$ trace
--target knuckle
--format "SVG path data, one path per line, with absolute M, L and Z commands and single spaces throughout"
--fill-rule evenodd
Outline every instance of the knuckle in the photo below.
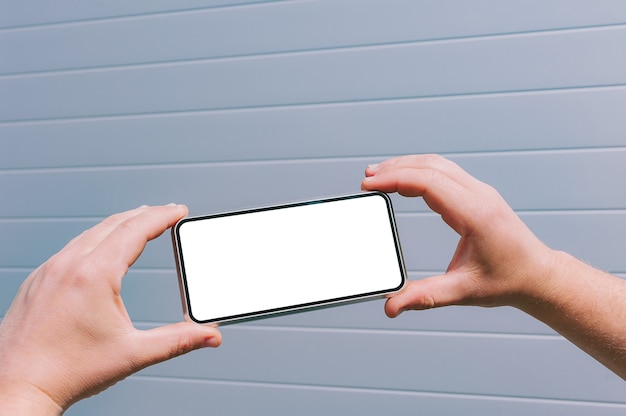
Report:
M 84 275 L 86 267 L 84 265 L 82 261 L 78 261 L 74 258 L 63 254 L 64 253 L 57 253 L 42 265 L 41 268 L 42 274 L 47 282 L 61 282 L 65 285 L 70 284 L 76 280 L 80 281 Z
M 434 161 L 438 161 L 442 159 L 442 156 L 438 154 L 434 153 L 427 153 L 422 156 L 427 160 Z
M 423 162 L 427 165 L 432 166 L 436 166 L 443 162 L 445 160 L 441 155 L 435 154 L 425 154 L 421 156 L 420 156 Z
M 89 261 L 81 261 L 71 270 L 67 272 L 66 276 L 66 280 L 74 286 L 86 286 L 91 279 L 90 276 L 94 274 L 94 265 Z
M 48 277 L 57 278 L 66 274 L 68 270 L 72 269 L 69 264 L 70 260 L 60 254 L 56 254 L 46 261 L 41 267 L 43 274 Z
M 437 186 L 445 183 L 448 179 L 440 170 L 431 167 L 423 170 L 422 174 L 423 174 L 425 179 L 425 183 Z
M 430 295 L 425 294 L 424 293 L 419 300 L 419 308 L 423 310 L 435 308 L 437 305 L 437 303 L 434 297 Z
M 114 225 L 123 222 L 124 218 L 124 216 L 120 213 L 115 213 L 105 218 L 102 222 L 107 224 L 110 225 Z
M 174 358 L 187 353 L 195 349 L 195 343 L 190 335 L 185 334 L 179 336 L 176 343 L 172 347 L 170 351 L 170 358 Z
M 125 234 L 135 236 L 139 234 L 139 229 L 136 218 L 128 218 L 118 223 L 117 228 Z
M 121 229 L 125 233 L 137 234 L 138 230 L 136 217 L 129 217 L 124 213 L 117 213 L 111 215 L 103 220 L 103 223 L 105 223 L 113 229 Z
M 57 256 L 52 258 L 42 266 L 42 270 L 45 277 L 46 281 L 60 283 L 67 287 L 83 287 L 92 284 L 93 277 L 102 274 L 97 262 L 94 262 L 92 258 L 88 256 L 82 258 L 78 260 L 73 258 L 69 258 L 65 256 Z
M 492 221 L 501 218 L 508 218 L 510 211 L 509 206 L 499 192 L 491 185 L 483 183 L 482 186 L 482 192 L 483 198 L 480 198 L 482 210 L 478 211 L 483 213 L 482 221 Z
M 419 310 L 431 309 L 437 307 L 437 300 L 433 294 L 423 290 L 418 284 L 414 284 L 409 287 L 408 300 L 407 304 L 410 309 Z

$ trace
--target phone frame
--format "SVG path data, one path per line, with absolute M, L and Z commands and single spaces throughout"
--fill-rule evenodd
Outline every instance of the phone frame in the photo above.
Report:
M 192 322 L 200 324 L 210 324 L 221 325 L 265 318 L 280 315 L 296 313 L 305 311 L 382 298 L 403 288 L 407 280 L 407 275 L 391 200 L 386 193 L 375 191 L 343 195 L 317 199 L 225 212 L 207 215 L 192 216 L 181 219 L 172 227 L 171 233 L 183 311 L 186 320 Z M 273 210 L 278 210 L 314 204 L 329 203 L 350 199 L 371 197 L 378 196 L 383 198 L 386 205 L 389 223 L 393 238 L 401 283 L 396 287 L 390 288 L 373 292 L 363 293 L 286 306 L 205 320 L 196 319 L 193 315 L 184 263 L 184 256 L 179 232 L 181 225 L 190 222 L 231 216 L 244 215 Z

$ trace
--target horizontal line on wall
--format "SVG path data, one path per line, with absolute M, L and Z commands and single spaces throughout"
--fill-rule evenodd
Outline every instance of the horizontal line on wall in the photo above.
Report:
M 172 268 L 147 268 L 131 267 L 130 272 L 138 274 L 150 274 L 159 273 L 168 274 L 174 272 L 175 274 L 176 270 L 175 265 L 172 265 Z M 25 272 L 30 271 L 34 268 L 30 267 L 4 267 L 0 266 L 0 273 L 15 272 Z
M 0 73 L 0 80 L 5 79 L 76 74 L 149 68 L 157 68 L 190 65 L 202 63 L 244 60 L 250 59 L 319 54 L 328 52 L 371 50 L 386 48 L 406 47 L 416 45 L 430 45 L 469 42 L 487 40 L 542 36 L 557 34 L 579 33 L 612 30 L 618 30 L 626 28 L 626 23 L 572 27 L 551 29 L 522 31 L 435 38 L 430 38 L 415 40 L 406 40 L 321 47 L 302 49 L 291 49 L 242 54 L 222 55 L 207 57 L 196 57 L 192 58 L 152 61 L 138 63 L 118 64 L 31 71 L 4 73 Z
M 169 268 L 152 268 L 132 266 L 128 272 L 139 274 L 154 274 L 152 273 L 166 274 L 175 273 L 176 271 L 175 267 Z M 420 269 L 416 270 L 407 270 L 408 274 L 413 276 L 420 275 L 426 275 L 433 276 L 445 273 L 445 270 L 431 270 Z M 32 271 L 34 267 L 18 267 L 0 266 L 0 273 L 5 272 L 23 272 Z M 610 273 L 626 277 L 626 271 L 615 271 Z
M 349 100 L 309 102 L 299 102 L 265 105 L 225 107 L 203 109 L 163 111 L 81 116 L 57 117 L 10 120 L 0 120 L 0 127 L 21 125 L 74 122 L 83 122 L 109 120 L 123 120 L 140 118 L 173 117 L 193 115 L 268 111 L 302 109 L 313 109 L 321 107 L 329 107 L 364 106 L 372 104 L 426 102 L 491 98 L 574 93 L 581 92 L 622 90 L 626 89 L 626 84 L 604 84 L 600 85 L 588 85 L 548 88 L 457 93 L 414 96 L 406 96 Z
M 129 270 L 132 272 L 142 274 L 162 273 L 165 274 L 176 273 L 176 269 L 173 265 L 172 268 L 136 268 L 134 267 Z M 420 271 L 407 270 L 408 275 L 427 274 L 431 275 L 436 274 L 440 274 L 444 272 L 441 270 L 437 271 L 429 270 L 418 270 Z
M 166 274 L 168 275 L 177 273 L 173 264 L 172 268 L 147 268 L 131 267 L 128 273 L 135 274 Z M 0 273 L 23 273 L 30 272 L 38 266 L 26 267 L 0 266 Z M 438 275 L 443 273 L 443 271 L 417 270 L 406 270 L 410 278 L 414 278 L 420 275 Z
M 323 157 L 276 159 L 242 160 L 195 162 L 156 163 L 82 166 L 60 167 L 16 168 L 0 169 L 0 175 L 26 175 L 35 174 L 93 172 L 129 171 L 160 169 L 198 168 L 209 167 L 224 167 L 286 165 L 314 164 L 325 163 L 346 163 L 363 162 L 363 169 L 373 161 L 384 160 L 397 155 L 379 155 L 336 157 Z M 546 149 L 503 150 L 462 152 L 440 152 L 439 154 L 447 158 L 457 160 L 467 158 L 477 158 L 509 156 L 565 155 L 570 154 L 590 154 L 622 152 L 626 151 L 626 146 L 605 146 L 601 147 L 566 148 Z
M 190 8 L 138 13 L 134 13 L 123 15 L 113 15 L 109 16 L 51 22 L 21 25 L 17 26 L 8 26 L 0 27 L 0 33 L 5 32 L 29 30 L 36 29 L 80 25 L 104 22 L 136 20 L 148 17 L 168 15 L 178 15 L 194 13 L 201 11 L 239 8 L 249 6 L 255 6 L 267 4 L 306 1 L 308 0 L 256 0 L 258 1 L 240 2 L 232 2 L 228 4 Z
M 56 217 L 0 217 L 0 223 L 71 223 L 94 222 L 98 222 L 102 221 L 106 217 L 96 217 L 88 216 L 90 217 L 72 216 L 60 216 Z
M 614 209 L 601 208 L 597 209 L 531 209 L 515 210 L 516 213 L 522 216 L 554 216 L 577 215 L 626 215 L 626 208 Z M 106 218 L 105 216 L 99 217 L 61 216 L 51 217 L 37 216 L 39 217 L 0 217 L 0 224 L 18 223 L 22 224 L 35 223 L 96 223 L 100 222 Z M 396 218 L 420 218 L 437 217 L 440 215 L 432 211 L 409 211 L 395 210 L 395 214 Z M 249 206 L 250 210 L 257 207 Z M 147 269 L 150 270 L 159 270 L 157 269 Z
M 486 332 L 448 331 L 410 330 L 367 328 L 369 329 L 345 327 L 297 326 L 292 326 L 256 325 L 246 323 L 235 325 L 225 325 L 220 327 L 220 330 L 227 332 L 234 331 L 271 331 L 286 332 L 327 333 L 374 335 L 390 336 L 388 335 L 462 338 L 517 339 L 568 342 L 562 336 L 554 334 L 525 334 Z M 135 325 L 144 329 L 150 329 L 171 324 L 171 322 L 160 322 L 134 321 Z
M 626 214 L 626 209 L 570 209 L 564 210 L 560 209 L 548 210 L 515 210 L 515 212 L 523 216 L 538 216 L 557 215 L 561 216 L 566 215 L 622 215 Z
M 35 268 L 29 267 L 0 267 L 0 273 L 19 273 L 30 272 Z
M 175 274 L 176 270 L 174 266 L 170 269 L 166 269 L 160 268 L 161 269 L 139 268 L 131 267 L 128 273 L 137 275 L 140 274 L 146 275 L 155 274 L 161 274 L 168 275 Z M 4 267 L 0 266 L 0 273 L 29 273 L 33 271 L 37 266 L 31 267 Z M 432 276 L 443 274 L 443 271 L 407 271 L 410 279 L 419 276 L 425 275 Z M 174 261 L 172 258 L 172 262 Z
M 168 274 L 176 273 L 176 269 L 174 267 L 170 268 L 139 268 L 134 266 L 130 268 L 129 273 L 134 274 L 151 274 L 155 273 L 162 274 Z M 409 280 L 413 280 L 422 276 L 437 276 L 445 273 L 445 270 L 406 270 L 409 276 Z M 0 266 L 0 273 L 25 273 L 33 271 L 38 266 L 28 267 L 20 267 Z M 625 278 L 626 278 L 626 271 L 614 271 L 609 273 Z
M 0 175 L 5 174 L 35 174 L 55 172 L 87 172 L 131 170 L 142 170 L 159 168 L 168 169 L 173 169 L 190 167 L 249 166 L 277 165 L 310 163 L 341 162 L 353 162 L 361 160 L 365 163 L 371 160 L 371 157 L 334 157 L 330 158 L 304 158 L 280 159 L 228 161 L 176 163 L 136 164 L 131 165 L 99 166 L 67 167 L 39 168 L 9 169 L 0 169 Z
M 0 266 L 0 274 L 19 273 L 26 273 L 30 274 L 32 272 L 38 267 L 45 262 L 45 260 L 38 264 L 30 266 L 18 266 L 10 265 Z M 51 256 L 61 250 L 64 247 L 59 246 L 57 250 L 51 252 L 47 255 Z M 2 277 L 0 277 L 0 282 L 2 281 Z
M 596 209 L 577 209 L 527 209 L 515 210 L 516 213 L 523 216 L 547 216 L 558 215 L 560 216 L 567 215 L 626 215 L 626 208 L 620 209 L 608 209 L 604 208 Z M 396 210 L 395 213 L 397 218 L 410 218 L 439 216 L 440 215 L 430 211 L 418 212 L 411 212 Z
M 481 394 L 415 390 L 388 389 L 307 384 L 286 383 L 215 379 L 209 378 L 205 379 L 158 376 L 132 375 L 127 379 L 141 381 L 174 382 L 213 385 L 227 385 L 235 387 L 276 388 L 281 389 L 327 391 L 332 392 L 359 393 L 382 395 L 411 396 L 420 397 L 435 397 L 443 399 L 465 399 L 510 402 L 520 402 L 546 404 L 558 404 L 606 408 L 626 409 L 626 404 L 617 402 L 588 401 L 565 399 L 551 399 L 520 396 L 489 395 Z
M 237 327 L 237 329 L 248 329 L 260 331 L 268 330 L 286 332 L 302 332 L 315 333 L 319 332 L 326 333 L 344 333 L 368 335 L 374 334 L 384 336 L 394 335 L 401 336 L 414 336 L 460 338 L 468 338 L 515 339 L 526 339 L 560 341 L 567 342 L 562 336 L 554 334 L 533 334 L 511 333 L 483 332 L 436 330 L 416 330 L 382 329 L 378 328 L 366 329 L 346 327 L 319 327 L 309 326 L 305 327 L 299 326 L 286 326 L 255 325 L 245 324 Z M 219 330 L 230 330 L 230 326 L 222 326 Z

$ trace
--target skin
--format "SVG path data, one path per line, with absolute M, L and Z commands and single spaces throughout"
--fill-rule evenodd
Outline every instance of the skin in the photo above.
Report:
M 221 336 L 217 329 L 183 322 L 143 331 L 134 328 L 120 296 L 122 278 L 141 253 L 148 241 L 157 237 L 187 214 L 187 207 L 179 205 L 142 207 L 112 216 L 75 238 L 59 252 L 38 268 L 24 281 L 0 326 L 0 414 L 23 415 L 59 415 L 78 400 L 96 394 L 140 369 L 202 347 L 218 347 L 221 342 Z
M 471 176 L 451 161 L 436 155 L 415 155 L 390 159 L 366 169 L 361 189 L 395 192 L 408 197 L 421 197 L 460 237 L 459 243 L 445 274 L 411 282 L 400 292 L 390 297 L 386 302 L 385 311 L 389 317 L 395 317 L 407 310 L 418 310 L 451 305 L 473 305 L 490 307 L 508 305 L 518 308 L 547 324 L 620 376 L 626 378 L 626 281 L 593 268 L 565 253 L 553 250 L 542 243 L 525 225 L 495 189 Z

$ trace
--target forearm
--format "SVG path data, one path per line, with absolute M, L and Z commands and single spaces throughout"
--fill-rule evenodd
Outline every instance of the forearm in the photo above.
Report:
M 516 306 L 548 325 L 621 377 L 626 380 L 626 281 L 593 268 L 565 253 L 555 252 L 554 267 L 536 287 L 537 290 Z

